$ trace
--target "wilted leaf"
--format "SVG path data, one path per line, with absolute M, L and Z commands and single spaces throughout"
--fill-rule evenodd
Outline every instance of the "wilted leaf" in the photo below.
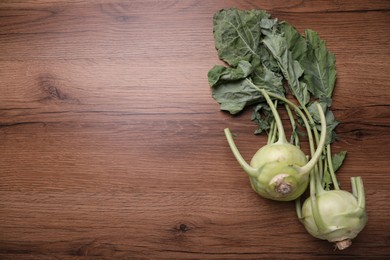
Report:
M 287 41 L 283 35 L 279 34 L 274 34 L 265 37 L 263 41 L 264 45 L 266 46 L 277 62 L 283 74 L 289 84 L 294 96 L 298 99 L 304 104 L 308 103 L 310 97 L 305 83 L 300 82 L 299 79 L 303 74 L 303 70 L 298 61 L 294 60 L 291 51 L 289 51 Z
M 238 64 L 237 68 L 226 67 L 219 65 L 214 66 L 208 73 L 208 81 L 211 86 L 215 86 L 222 83 L 235 80 L 242 79 L 246 77 L 252 73 L 253 68 L 251 64 L 249 62 L 245 61 L 240 61 Z
M 341 166 L 342 165 L 347 153 L 346 151 L 342 151 L 338 153 L 333 155 L 332 158 L 332 164 L 334 172 L 336 172 Z
M 274 120 L 274 118 L 270 108 L 266 102 L 262 103 L 260 103 L 254 108 L 251 119 L 253 121 L 258 125 L 258 129 L 255 132 L 255 134 L 259 134 L 266 130 L 270 129 L 271 124 Z
M 242 79 L 244 80 L 231 81 L 224 83 L 218 85 L 212 88 L 212 96 L 217 102 L 221 104 L 221 110 L 225 110 L 230 112 L 232 114 L 236 114 L 243 110 L 245 106 L 255 103 L 263 99 L 260 92 L 250 84 L 246 79 Z
M 285 22 L 281 22 L 280 24 L 279 22 L 279 28 L 280 30 L 283 34 L 286 39 L 286 42 L 288 46 L 289 51 L 291 51 L 293 60 L 297 60 L 299 62 L 306 56 L 307 48 L 307 44 L 305 38 L 301 36 L 301 34 L 291 25 Z
M 251 75 L 251 79 L 252 81 L 255 85 L 268 91 L 280 95 L 278 96 L 283 96 L 285 95 L 285 91 L 283 85 L 283 76 L 270 70 L 261 63 L 260 60 L 255 60 L 254 63 L 254 69 Z
M 308 85 L 308 90 L 317 98 L 325 98 L 323 97 L 331 98 L 333 91 L 336 79 L 336 73 L 335 58 L 334 54 L 328 51 L 323 40 L 320 39 L 317 33 L 311 30 L 306 30 L 306 36 L 308 47 L 307 54 L 305 58 L 301 63 L 305 71 L 303 79 Z
M 268 18 L 270 15 L 264 11 L 260 10 L 240 10 L 231 8 L 233 9 L 225 9 L 218 12 L 214 15 L 214 33 L 215 45 L 218 51 L 219 57 L 230 65 L 235 66 L 242 60 L 251 61 L 254 57 L 258 57 L 261 30 L 259 23 L 262 18 Z

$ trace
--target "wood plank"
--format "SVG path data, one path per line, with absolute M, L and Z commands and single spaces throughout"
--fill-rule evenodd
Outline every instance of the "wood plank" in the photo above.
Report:
M 330 259 L 384 259 L 390 255 L 390 227 L 388 223 L 390 179 L 388 172 L 390 134 L 389 89 L 390 54 L 389 1 L 198 1 L 194 0 L 182 1 L 69 1 L 51 0 L 37 1 L 22 0 L 0 2 L 0 259 L 7 259 Z M 236 142 L 247 161 L 265 142 L 265 136 L 254 136 L 255 125 L 250 120 L 251 110 L 234 117 L 220 111 L 211 96 L 206 73 L 215 64 L 222 64 L 215 51 L 212 30 L 212 16 L 218 9 L 232 6 L 248 9 L 262 8 L 279 18 L 295 25 L 301 33 L 307 28 L 316 30 L 336 55 L 338 78 L 332 107 L 337 118 L 341 123 L 337 129 L 339 141 L 334 144 L 334 151 L 348 150 L 348 156 L 338 175 L 343 189 L 351 190 L 350 176 L 362 176 L 366 190 L 369 220 L 367 226 L 346 251 L 334 251 L 332 244 L 311 237 L 297 220 L 293 203 L 279 203 L 261 198 L 251 190 L 248 178 L 234 159 L 223 135 L 223 129 L 228 126 L 237 133 Z

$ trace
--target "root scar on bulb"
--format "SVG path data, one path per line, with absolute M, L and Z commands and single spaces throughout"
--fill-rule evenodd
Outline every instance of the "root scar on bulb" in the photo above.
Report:
M 291 184 L 285 182 L 285 177 L 287 177 L 290 175 L 286 174 L 279 174 L 272 178 L 272 179 L 270 183 L 272 183 L 275 185 L 274 188 L 275 192 L 279 193 L 283 195 L 286 195 L 292 192 L 292 188 Z

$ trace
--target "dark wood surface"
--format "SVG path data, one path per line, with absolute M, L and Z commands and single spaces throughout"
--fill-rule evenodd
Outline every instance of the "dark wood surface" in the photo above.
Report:
M 16 1 L 4 0 L 0 5 L 0 259 L 315 259 L 384 259 L 390 255 L 390 174 L 389 170 L 390 140 L 389 84 L 390 80 L 390 2 L 385 0 L 367 1 L 173 1 L 75 1 L 48 0 L 40 1 Z M 333 146 L 335 151 L 348 150 L 348 157 L 338 176 L 344 189 L 350 190 L 349 177 L 362 176 L 366 187 L 369 221 L 350 249 L 334 252 L 332 244 L 311 237 L 297 221 L 293 203 L 274 202 L 261 198 L 251 190 L 248 179 L 231 154 L 223 133 L 223 128 L 230 127 L 240 134 L 236 141 L 245 158 L 249 159 L 265 142 L 265 136 L 254 136 L 255 125 L 250 120 L 250 111 L 234 118 L 220 111 L 218 105 L 211 97 L 206 72 L 215 64 L 220 64 L 214 45 L 212 31 L 212 16 L 217 10 L 233 6 L 245 9 L 262 8 L 281 20 L 286 20 L 302 31 L 307 28 L 317 31 L 336 55 L 338 76 L 333 107 L 336 117 L 342 122 L 337 131 L 340 140 Z

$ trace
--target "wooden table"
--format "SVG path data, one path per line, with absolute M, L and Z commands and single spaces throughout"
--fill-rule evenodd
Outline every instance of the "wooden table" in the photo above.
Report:
M 0 4 L 0 258 L 5 259 L 326 259 L 383 259 L 390 254 L 390 175 L 389 171 L 390 139 L 389 127 L 390 37 L 390 2 L 385 0 L 367 1 L 195 1 L 152 0 L 116 1 L 5 0 Z M 301 33 L 306 27 L 317 31 L 336 55 L 338 76 L 333 107 L 336 116 L 341 123 L 337 129 L 339 141 L 333 145 L 335 151 L 348 150 L 348 157 L 338 176 L 344 189 L 350 190 L 349 177 L 362 176 L 366 187 L 369 222 L 350 249 L 335 252 L 332 244 L 310 237 L 296 218 L 293 203 L 278 203 L 261 198 L 251 190 L 248 179 L 231 154 L 223 133 L 223 128 L 232 127 L 241 133 L 236 141 L 246 160 L 265 143 L 265 136 L 254 136 L 255 125 L 250 120 L 250 111 L 235 118 L 220 111 L 217 103 L 212 99 L 206 73 L 215 64 L 220 64 L 214 45 L 212 30 L 212 16 L 217 10 L 234 6 L 243 9 L 261 8 L 294 25 Z

